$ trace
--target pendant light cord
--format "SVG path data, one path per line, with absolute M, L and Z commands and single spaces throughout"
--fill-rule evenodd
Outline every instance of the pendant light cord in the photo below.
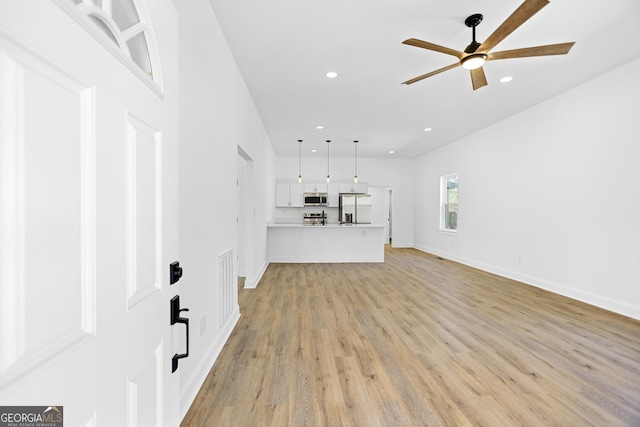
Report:
M 327 182 L 328 184 L 330 180 L 330 176 L 329 169 L 330 171 L 329 164 L 329 157 L 330 159 L 329 150 L 329 143 L 331 142 L 330 140 L 326 140 L 327 144 Z
M 303 140 L 298 140 L 299 144 L 299 173 L 298 180 L 300 184 L 302 180 L 301 171 L 301 144 Z
M 354 179 L 354 183 L 357 183 L 358 179 L 357 166 L 357 147 L 358 141 L 356 140 L 354 140 L 355 154 L 355 170 Z

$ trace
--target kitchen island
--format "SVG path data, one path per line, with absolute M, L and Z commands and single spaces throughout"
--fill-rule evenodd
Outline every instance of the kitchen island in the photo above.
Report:
M 385 226 L 372 224 L 343 225 L 339 224 L 313 225 L 268 223 L 268 247 L 269 261 L 275 263 L 329 263 L 352 262 L 384 262 L 384 252 Z

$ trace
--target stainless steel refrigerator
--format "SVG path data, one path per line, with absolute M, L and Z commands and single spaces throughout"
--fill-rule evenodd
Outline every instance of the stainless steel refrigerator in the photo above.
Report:
M 341 193 L 339 197 L 339 214 L 340 222 L 344 224 L 371 224 L 371 220 L 372 216 L 371 211 L 371 195 L 365 194 Z

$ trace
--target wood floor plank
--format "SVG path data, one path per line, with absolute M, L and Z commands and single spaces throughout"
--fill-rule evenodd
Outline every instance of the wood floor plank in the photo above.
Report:
M 344 399 L 340 385 L 339 377 L 339 373 L 335 363 L 335 359 L 329 342 L 327 330 L 314 331 L 312 338 L 312 344 L 313 348 L 312 352 L 313 368 L 316 390 L 316 395 L 320 405 L 324 413 L 331 407 L 344 403 Z
M 181 425 L 186 426 L 498 426 L 640 426 L 640 322 L 536 288 L 415 250 L 386 248 L 384 264 L 270 264 L 257 289 L 240 289 L 239 302 L 242 315 Z
M 292 370 L 292 381 L 290 391 L 292 397 L 289 416 L 289 425 L 294 426 L 311 426 L 320 425 L 321 413 L 316 395 L 315 381 L 312 363 L 310 359 L 306 357 L 297 357 L 293 359 Z
M 369 398 L 367 390 L 362 376 L 353 357 L 338 357 L 334 359 L 337 371 L 343 398 L 343 403 L 350 421 L 350 424 L 356 426 L 380 426 L 379 420 L 370 416 L 376 409 L 375 402 Z

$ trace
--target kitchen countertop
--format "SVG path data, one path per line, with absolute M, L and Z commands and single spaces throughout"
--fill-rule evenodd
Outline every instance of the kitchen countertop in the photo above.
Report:
M 356 224 L 348 225 L 336 223 L 332 223 L 324 225 L 305 225 L 301 223 L 268 223 L 267 226 L 274 228 L 382 228 L 386 225 L 376 224 Z

